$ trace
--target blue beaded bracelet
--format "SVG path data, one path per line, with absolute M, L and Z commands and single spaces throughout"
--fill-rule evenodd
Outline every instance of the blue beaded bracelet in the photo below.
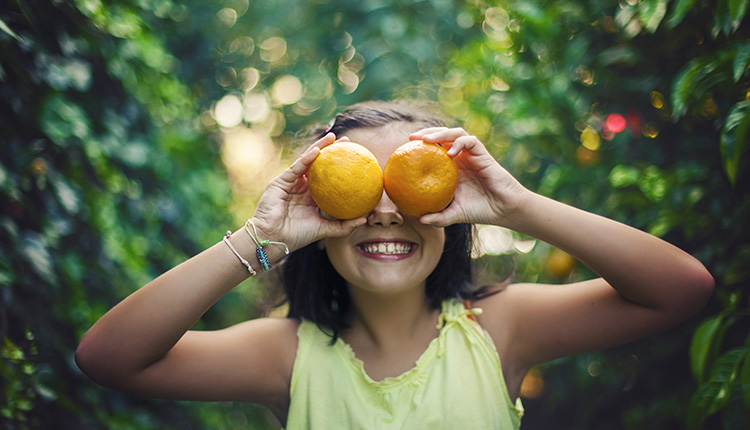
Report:
M 269 262 L 268 257 L 263 247 L 270 244 L 274 244 L 284 246 L 286 254 L 289 254 L 289 250 L 286 244 L 279 242 L 275 242 L 267 240 L 260 240 L 257 234 L 257 230 L 253 222 L 249 218 L 245 225 L 245 229 L 250 237 L 256 245 L 256 255 L 264 271 L 267 271 L 271 269 L 271 266 Z M 249 226 L 253 226 L 253 232 L 250 231 Z

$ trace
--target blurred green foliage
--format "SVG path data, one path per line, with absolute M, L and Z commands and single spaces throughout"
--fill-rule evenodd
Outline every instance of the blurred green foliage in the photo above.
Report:
M 96 387 L 78 371 L 71 357 L 81 334 L 112 305 L 155 276 L 220 239 L 221 233 L 249 215 L 252 193 L 242 191 L 242 174 L 262 183 L 241 163 L 239 173 L 229 168 L 242 154 L 227 150 L 231 130 L 246 127 L 274 144 L 282 164 L 300 139 L 299 131 L 314 123 L 326 123 L 340 106 L 367 99 L 419 96 L 434 99 L 487 146 L 529 189 L 650 231 L 696 255 L 717 278 L 717 296 L 700 316 L 663 334 L 619 348 L 562 359 L 534 370 L 538 392 L 526 401 L 524 428 L 746 428 L 750 422 L 750 339 L 748 335 L 750 248 L 748 150 L 749 102 L 747 0 L 508 1 L 392 0 L 343 1 L 153 0 L 15 0 L 0 6 L 0 311 L 0 418 L 6 428 L 274 428 L 266 413 L 252 406 L 147 400 Z M 516 259 L 517 279 L 555 283 L 594 275 L 540 242 L 517 256 L 482 257 L 476 261 L 491 279 L 509 259 Z M 259 314 L 262 289 L 255 279 L 236 288 L 200 321 L 199 328 L 219 328 Z
M 548 389 L 536 400 L 527 400 L 526 428 L 746 428 L 750 423 L 750 356 L 748 280 L 750 276 L 750 211 L 748 163 L 749 31 L 746 21 L 748 1 L 695 1 L 638 0 L 615 3 L 571 1 L 481 2 L 483 34 L 468 41 L 444 66 L 445 81 L 440 84 L 441 102 L 487 142 L 522 182 L 546 195 L 625 222 L 662 237 L 696 255 L 717 278 L 717 296 L 700 317 L 658 336 L 608 351 L 579 355 L 545 365 L 540 370 Z M 529 259 L 519 260 L 518 277 L 546 282 L 555 278 L 549 270 L 553 251 L 541 245 L 534 248 Z M 568 279 L 593 276 L 580 266 L 564 275 Z

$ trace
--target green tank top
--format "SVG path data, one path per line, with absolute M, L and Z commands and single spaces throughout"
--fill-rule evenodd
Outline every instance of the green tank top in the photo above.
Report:
M 374 382 L 366 373 L 362 362 L 356 358 L 349 345 L 339 338 L 331 347 L 329 337 L 310 321 L 303 320 L 298 329 L 299 342 L 290 387 L 290 405 L 286 430 L 311 429 L 431 429 L 519 429 L 523 409 L 519 399 L 514 405 L 509 397 L 501 368 L 499 357 L 489 336 L 471 316 L 482 311 L 478 309 L 467 310 L 459 300 L 448 300 L 443 303 L 438 325 L 439 335 L 433 340 L 412 369 L 396 377 Z

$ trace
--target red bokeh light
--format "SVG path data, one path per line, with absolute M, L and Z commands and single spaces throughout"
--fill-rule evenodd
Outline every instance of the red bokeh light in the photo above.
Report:
M 605 121 L 606 127 L 608 130 L 616 134 L 620 133 L 626 129 L 627 123 L 626 118 L 622 115 L 617 113 L 613 113 L 608 115 Z

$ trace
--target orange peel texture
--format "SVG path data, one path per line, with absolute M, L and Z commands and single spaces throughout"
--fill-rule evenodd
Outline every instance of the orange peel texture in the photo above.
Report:
M 365 147 L 357 143 L 344 141 L 334 143 L 323 148 L 310 167 L 307 173 L 308 187 L 311 197 L 321 210 L 331 216 L 342 220 L 358 218 L 369 213 L 379 202 L 382 196 L 383 188 L 383 173 L 375 156 Z
M 429 213 L 439 212 L 449 205 L 453 198 L 458 182 L 458 168 L 454 160 L 447 154 L 447 150 L 438 144 L 426 143 L 420 140 L 415 140 L 407 143 L 396 149 L 390 157 L 384 169 L 384 187 L 387 194 L 397 207 L 405 214 L 416 217 Z

